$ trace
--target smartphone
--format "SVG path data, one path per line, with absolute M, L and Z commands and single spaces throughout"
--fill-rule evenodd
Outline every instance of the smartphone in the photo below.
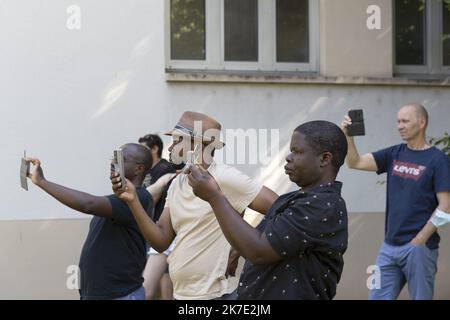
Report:
M 121 149 L 115 149 L 113 153 L 113 161 L 114 171 L 119 174 L 119 175 L 121 179 L 121 188 L 119 188 L 119 191 L 124 191 L 126 187 L 125 173 L 124 169 L 124 165 L 123 150 Z
M 351 118 L 352 124 L 347 127 L 347 131 L 349 136 L 364 136 L 365 134 L 365 128 L 364 123 L 363 110 L 361 109 L 357 109 L 353 110 L 349 110 L 348 115 Z
M 181 173 L 185 173 L 189 170 L 190 166 L 196 164 L 198 159 L 198 145 L 196 145 L 194 149 L 194 151 L 187 151 L 186 163 L 181 172 Z
M 30 163 L 25 160 L 26 158 L 26 151 L 24 151 L 24 156 L 21 160 L 20 175 L 21 187 L 26 190 L 28 191 L 28 189 L 27 178 L 30 172 Z

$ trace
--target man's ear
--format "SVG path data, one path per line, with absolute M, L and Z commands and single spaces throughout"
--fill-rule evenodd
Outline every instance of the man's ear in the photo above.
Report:
M 139 164 L 135 167 L 134 174 L 136 176 L 141 175 L 139 174 L 145 175 L 145 165 L 141 164 Z
M 420 125 L 421 129 L 425 129 L 426 125 L 426 121 L 425 118 L 421 117 L 419 121 L 420 121 Z
M 321 167 L 325 167 L 331 164 L 333 157 L 332 153 L 328 152 L 325 152 L 321 154 L 320 165 Z

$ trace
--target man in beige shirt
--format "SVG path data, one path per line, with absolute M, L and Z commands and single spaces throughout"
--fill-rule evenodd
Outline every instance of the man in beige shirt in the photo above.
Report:
M 120 195 L 121 199 L 127 201 L 143 234 L 146 238 L 157 251 L 162 252 L 167 249 L 176 235 L 177 239 L 173 252 L 169 256 L 169 273 L 174 286 L 174 299 L 214 299 L 223 297 L 233 292 L 238 284 L 227 277 L 227 269 L 231 247 L 222 232 L 212 209 L 208 203 L 196 197 L 188 183 L 187 175 L 181 173 L 171 184 L 166 201 L 166 205 L 158 223 L 154 223 L 147 216 L 137 200 L 132 184 L 127 183 L 127 190 Z M 248 207 L 260 213 L 265 214 L 277 198 L 277 194 L 233 168 L 224 164 L 217 163 L 213 160 L 214 150 L 222 148 L 224 144 L 219 140 L 221 127 L 217 121 L 201 113 L 185 112 L 173 130 L 166 134 L 173 136 L 173 143 L 169 149 L 171 161 L 175 162 L 186 161 L 188 151 L 199 149 L 197 163 L 210 172 L 214 177 L 236 211 L 242 214 L 244 210 Z M 112 177 L 113 188 L 117 189 L 120 185 L 120 178 Z

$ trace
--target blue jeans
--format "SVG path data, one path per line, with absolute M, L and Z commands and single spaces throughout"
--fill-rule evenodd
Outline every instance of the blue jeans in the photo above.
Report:
M 123 297 L 117 298 L 113 300 L 145 300 L 145 291 L 144 287 L 140 287 L 140 288 L 133 292 Z
M 408 284 L 408 290 L 411 299 L 416 300 L 433 300 L 435 276 L 437 271 L 438 249 L 430 250 L 426 245 L 420 246 L 415 246 L 410 243 L 400 246 L 392 246 L 384 242 L 380 249 L 376 264 L 380 269 L 381 281 L 381 285 L 379 289 L 373 289 L 369 291 L 369 300 L 393 300 L 397 298 L 406 283 Z

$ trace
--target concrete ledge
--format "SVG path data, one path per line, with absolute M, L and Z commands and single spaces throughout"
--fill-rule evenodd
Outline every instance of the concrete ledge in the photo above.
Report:
M 450 75 L 436 75 L 430 76 L 424 75 L 398 76 L 390 78 L 354 77 L 324 77 L 314 73 L 273 72 L 253 71 L 231 71 L 209 70 L 194 70 L 166 69 L 166 81 L 171 82 L 206 82 L 235 83 L 292 84 L 315 85 L 321 84 L 328 85 L 354 85 L 381 86 L 400 86 L 433 87 L 450 87 Z

